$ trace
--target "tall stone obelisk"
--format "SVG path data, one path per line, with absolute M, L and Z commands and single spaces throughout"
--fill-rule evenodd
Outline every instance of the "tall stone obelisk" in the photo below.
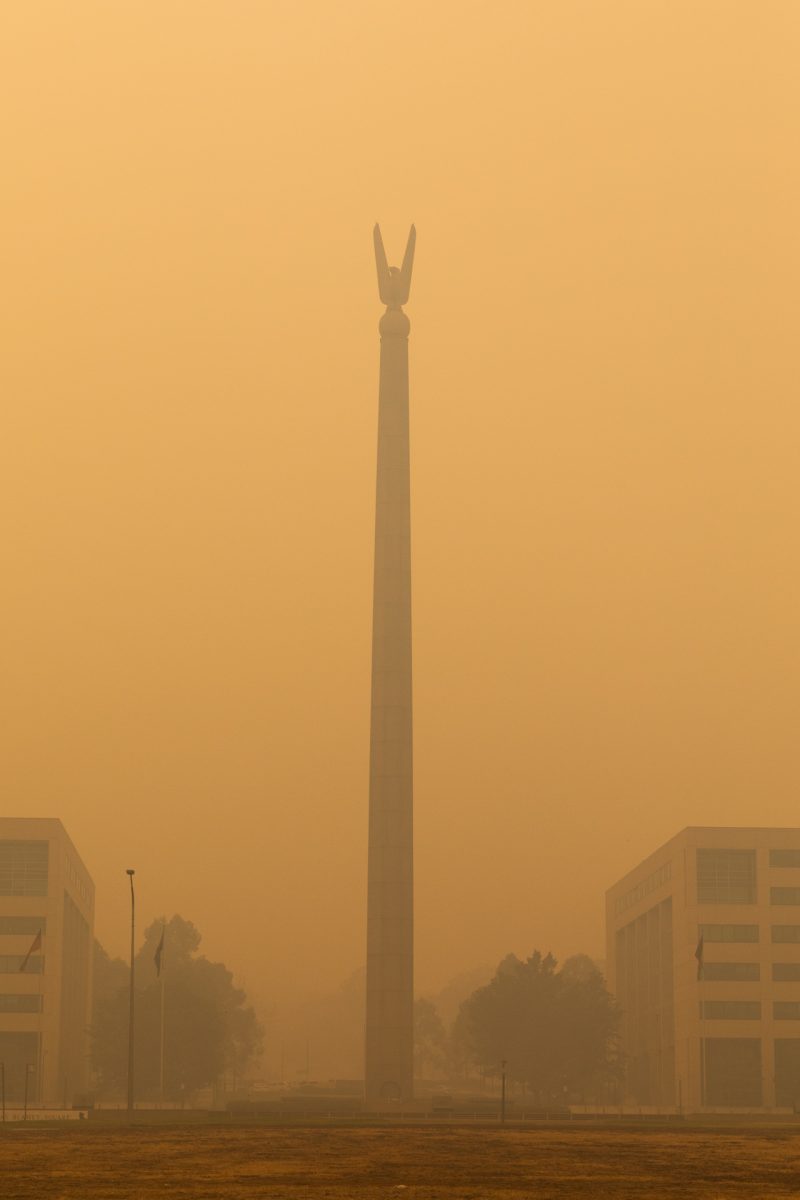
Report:
M 381 335 L 373 611 L 369 813 L 365 1090 L 368 1104 L 389 1099 L 405 1101 L 413 1097 L 413 795 L 412 772 L 412 689 L 408 361 L 409 319 L 401 309 L 409 295 L 416 234 L 412 225 L 401 270 L 388 267 L 380 231 L 376 224 L 374 238 L 380 300 L 387 306 L 378 326 Z

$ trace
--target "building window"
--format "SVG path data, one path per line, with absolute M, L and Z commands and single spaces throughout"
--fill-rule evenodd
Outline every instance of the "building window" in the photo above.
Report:
M 615 900 L 615 915 L 619 915 L 631 907 L 640 904 L 643 899 L 652 892 L 666 885 L 671 880 L 671 862 L 666 862 L 648 877 L 625 894 Z
M 700 1002 L 700 1019 L 723 1020 L 761 1020 L 761 1005 L 759 1001 L 714 1000 Z
M 48 880 L 48 841 L 32 841 L 0 840 L 0 895 L 43 896 L 47 894 Z
M 773 1016 L 775 1020 L 800 1020 L 800 1001 L 775 1001 L 773 1004 Z
M 771 887 L 770 892 L 770 903 L 773 905 L 800 905 L 800 887 Z
M 22 965 L 25 960 L 25 955 L 0 955 L 0 974 L 12 974 L 20 972 Z M 33 955 L 27 959 L 24 972 L 30 974 L 41 974 L 43 970 L 43 958 L 40 956 Z
M 760 965 L 756 962 L 703 962 L 701 979 L 706 982 L 758 982 L 760 978 Z
M 0 916 L 0 935 L 36 935 L 40 930 L 43 935 L 46 931 L 46 918 L 42 916 Z
M 784 963 L 776 962 L 772 964 L 772 980 L 775 982 L 791 982 L 800 981 L 800 962 L 796 963 Z
M 42 1012 L 42 997 L 35 994 L 0 994 L 0 1012 L 25 1013 Z
M 784 868 L 800 867 L 800 849 L 782 849 L 778 850 L 770 850 L 769 855 L 769 867 Z
M 775 1038 L 774 1046 L 776 1101 L 778 1106 L 793 1108 L 800 1111 L 800 1038 Z
M 800 942 L 800 925 L 771 925 L 771 939 L 773 943 L 795 943 Z
M 715 1038 L 703 1038 L 702 1060 L 705 1066 L 705 1085 L 703 1089 L 704 1103 L 711 1106 L 740 1107 L 756 1107 L 762 1105 L 761 1048 L 760 1039 L 742 1038 Z
M 756 856 L 754 850 L 729 850 L 697 849 L 697 881 L 698 903 L 717 903 L 754 904 L 756 900 Z
M 738 942 L 755 943 L 759 942 L 759 926 L 754 924 L 743 925 L 725 924 L 701 924 L 698 929 L 705 942 Z

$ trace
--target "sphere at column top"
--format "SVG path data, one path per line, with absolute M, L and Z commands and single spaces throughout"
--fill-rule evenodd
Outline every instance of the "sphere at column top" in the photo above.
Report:
M 410 320 L 400 308 L 388 308 L 379 321 L 379 331 L 382 337 L 389 336 L 408 337 L 410 330 Z

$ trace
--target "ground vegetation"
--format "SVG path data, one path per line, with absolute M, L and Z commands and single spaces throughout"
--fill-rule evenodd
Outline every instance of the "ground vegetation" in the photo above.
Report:
M 113 1127 L 89 1120 L 69 1127 L 0 1126 L 3 1197 L 18 1200 L 241 1200 L 270 1196 L 288 1200 L 375 1200 L 380 1197 L 404 1197 L 408 1200 L 593 1200 L 787 1200 L 798 1195 L 800 1148 L 794 1127 L 673 1128 L 669 1129 L 567 1126 L 549 1128 L 440 1124 L 344 1128 L 326 1125 Z

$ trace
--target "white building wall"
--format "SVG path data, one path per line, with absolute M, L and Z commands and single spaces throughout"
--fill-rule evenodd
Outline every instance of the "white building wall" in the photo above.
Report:
M 776 982 L 772 977 L 773 963 L 800 964 L 800 942 L 773 942 L 774 925 L 800 926 L 800 903 L 773 903 L 773 888 L 796 888 L 800 900 L 800 866 L 770 866 L 770 851 L 800 850 L 800 829 L 732 828 L 687 828 L 623 878 L 607 892 L 607 953 L 609 986 L 628 1007 L 647 991 L 632 992 L 624 963 L 618 962 L 617 934 L 648 915 L 656 905 L 671 901 L 673 950 L 673 1028 L 662 1032 L 662 1041 L 674 1036 L 674 1081 L 663 1085 L 648 1102 L 679 1105 L 691 1109 L 718 1106 L 704 1087 L 704 1051 L 709 1055 L 709 1085 L 719 1078 L 711 1069 L 711 1058 L 719 1049 L 719 1039 L 758 1039 L 761 1053 L 761 1107 L 771 1109 L 787 1097 L 785 1071 L 782 1097 L 776 1095 L 775 1039 L 800 1042 L 800 981 Z M 697 895 L 697 850 L 755 851 L 755 903 L 703 903 Z M 758 926 L 759 941 L 715 941 L 705 937 L 703 955 L 706 977 L 710 963 L 750 963 L 759 965 L 759 981 L 698 979 L 695 954 L 700 926 Z M 629 1066 L 625 1100 L 641 1104 L 641 1082 L 636 1069 L 647 1012 L 624 1018 Z M 759 1019 L 723 1019 L 700 1010 L 700 1002 L 747 1002 L 760 1005 Z M 774 1002 L 798 1004 L 798 1019 L 775 1019 Z M 800 1099 L 800 1069 L 796 1081 L 788 1079 Z
M 8 894 L 0 879 L 0 919 L 25 917 L 45 920 L 39 957 L 44 959 L 44 972 L 5 970 L 0 973 L 0 996 L 41 996 L 41 1012 L 11 1012 L 0 1009 L 0 1046 L 3 1034 L 32 1033 L 37 1045 L 29 1076 L 29 1100 L 53 1105 L 70 1103 L 88 1087 L 89 1049 L 88 1031 L 91 1019 L 91 951 L 94 922 L 94 885 L 60 820 L 43 818 L 0 818 L 0 842 L 48 842 L 47 890 L 45 895 Z M 89 952 L 76 958 L 64 940 L 65 893 L 70 896 L 86 926 Z M 24 933 L 3 932 L 0 923 L 0 955 L 23 957 L 34 943 L 35 930 Z M 62 995 L 66 979 L 82 998 L 67 1027 L 62 1029 Z M 9 1095 L 19 1088 L 9 1073 Z M 65 1060 L 72 1064 L 69 1073 L 64 1070 Z

